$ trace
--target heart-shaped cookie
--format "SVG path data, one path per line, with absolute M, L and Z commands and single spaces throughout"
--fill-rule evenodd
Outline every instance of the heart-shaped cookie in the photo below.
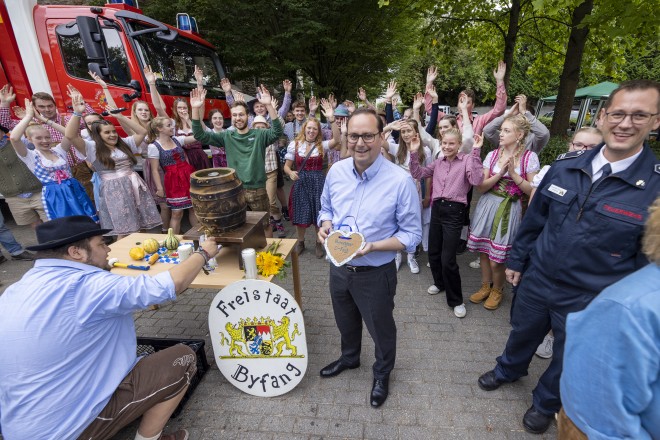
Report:
M 359 250 L 363 248 L 366 242 L 364 236 L 358 232 L 346 232 L 339 230 L 335 230 L 329 234 L 324 244 L 327 254 L 334 265 L 338 267 L 343 265 L 352 260 Z

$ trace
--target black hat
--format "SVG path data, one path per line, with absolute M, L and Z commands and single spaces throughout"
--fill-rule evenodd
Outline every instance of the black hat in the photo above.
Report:
M 63 217 L 40 224 L 36 228 L 36 234 L 39 244 L 34 246 L 27 247 L 28 250 L 35 251 L 57 248 L 86 238 L 102 235 L 111 231 L 111 229 L 103 229 L 88 216 L 70 216 L 68 217 Z

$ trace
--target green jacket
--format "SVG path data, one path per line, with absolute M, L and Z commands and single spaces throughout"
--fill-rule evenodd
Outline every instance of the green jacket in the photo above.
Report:
M 13 148 L 8 141 L 5 143 L 0 139 L 0 193 L 5 197 L 14 197 L 20 194 L 27 193 L 36 193 L 41 191 L 42 186 L 40 182 L 28 168 L 20 159 Z

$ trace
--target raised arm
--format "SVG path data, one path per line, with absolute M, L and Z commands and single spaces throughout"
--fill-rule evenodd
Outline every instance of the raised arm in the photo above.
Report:
M 191 91 L 190 103 L 192 111 L 191 117 L 192 123 L 193 138 L 201 142 L 206 145 L 224 146 L 224 142 L 223 133 L 216 133 L 213 131 L 205 131 L 201 124 L 200 108 L 202 107 L 206 94 L 206 90 L 195 89 Z M 186 137 L 185 143 L 188 137 Z
M 134 120 L 125 116 L 118 111 L 116 107 L 109 105 L 105 107 L 107 111 L 115 116 L 122 127 L 126 127 L 130 129 L 133 133 L 132 137 L 134 141 L 137 146 L 141 145 L 145 138 L 147 134 L 147 130 L 136 120 Z
M 230 80 L 226 77 L 221 79 L 220 83 L 221 87 L 225 94 L 225 96 L 226 102 L 229 107 L 235 102 L 234 97 L 232 92 L 232 88 Z
M 375 109 L 375 106 L 370 102 L 368 100 L 366 92 L 364 88 L 360 87 L 358 91 L 358 96 L 361 101 L 364 101 L 366 107 L 369 108 Z
M 47 125 L 51 127 L 59 132 L 63 134 L 65 134 L 65 127 L 53 120 L 46 118 L 42 115 L 35 109 L 34 110 L 34 114 L 35 112 L 34 118 L 35 118 L 41 122 L 42 124 Z M 25 113 L 21 107 L 21 109 L 23 117 Z
M 34 117 L 34 109 L 31 100 L 25 98 L 25 116 L 12 130 L 10 136 L 10 141 L 17 154 L 22 157 L 27 157 L 27 148 L 21 139 L 24 134 L 26 129 Z
M 286 79 L 282 82 L 283 88 L 285 92 L 281 107 L 278 112 L 279 116 L 284 120 L 290 108 L 292 101 L 291 92 L 292 88 L 292 84 L 290 80 Z
M 331 126 L 333 137 L 329 141 L 329 148 L 332 149 L 341 150 L 340 129 L 335 122 L 334 111 L 331 104 L 329 100 L 325 99 L 321 99 L 321 103 L 322 113 L 328 122 Z
M 421 141 L 419 136 L 415 135 L 411 141 L 410 148 L 410 157 L 409 161 L 410 173 L 412 177 L 419 180 L 420 179 L 433 176 L 435 161 L 428 166 L 424 167 L 419 164 L 419 150 L 421 147 Z
M 437 126 L 438 118 L 438 95 L 435 88 L 434 84 L 427 84 L 426 88 L 426 92 L 431 95 L 432 99 L 432 104 L 429 122 L 426 126 L 426 132 L 433 136 L 435 132 Z
M 424 102 L 424 96 L 420 93 L 422 92 L 418 92 L 414 97 L 413 106 L 412 119 L 416 121 L 419 125 L 421 129 L 421 125 L 422 126 L 420 114 L 420 110 Z
M 9 84 L 5 84 L 0 90 L 0 125 L 2 125 L 6 128 L 11 129 L 15 127 L 18 123 L 18 121 L 12 119 L 10 111 L 11 104 L 15 101 L 16 96 L 12 88 Z
M 72 143 L 75 148 L 84 156 L 87 156 L 85 143 L 80 134 L 80 124 L 85 107 L 85 101 L 80 93 L 71 93 L 73 112 L 67 123 L 65 130 L 65 138 Z
M 150 66 L 145 66 L 144 70 L 144 74 L 146 79 L 149 86 L 149 90 L 151 97 L 152 103 L 157 113 L 157 116 L 168 117 L 164 102 L 158 91 L 156 87 L 156 77 L 152 70 Z
M 458 109 L 462 117 L 463 124 L 462 129 L 462 137 L 463 141 L 461 146 L 460 151 L 467 154 L 471 151 L 475 142 L 475 135 L 472 123 L 470 120 L 469 115 L 467 109 L 467 96 L 462 93 L 459 96 Z M 483 144 L 483 139 L 481 141 Z
M 196 81 L 197 89 L 200 90 L 204 90 L 204 78 L 202 69 L 199 66 L 195 65 L 194 70 L 194 77 Z M 205 100 L 203 100 L 202 105 L 199 110 L 202 120 L 205 113 Z

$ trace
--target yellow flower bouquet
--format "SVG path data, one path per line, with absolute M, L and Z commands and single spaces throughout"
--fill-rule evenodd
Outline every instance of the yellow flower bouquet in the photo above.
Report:
M 265 251 L 258 252 L 256 256 L 256 262 L 259 275 L 267 277 L 275 275 L 282 280 L 286 275 L 285 268 L 290 266 L 290 262 L 286 261 L 281 253 L 276 252 L 281 243 L 281 239 L 270 244 Z

